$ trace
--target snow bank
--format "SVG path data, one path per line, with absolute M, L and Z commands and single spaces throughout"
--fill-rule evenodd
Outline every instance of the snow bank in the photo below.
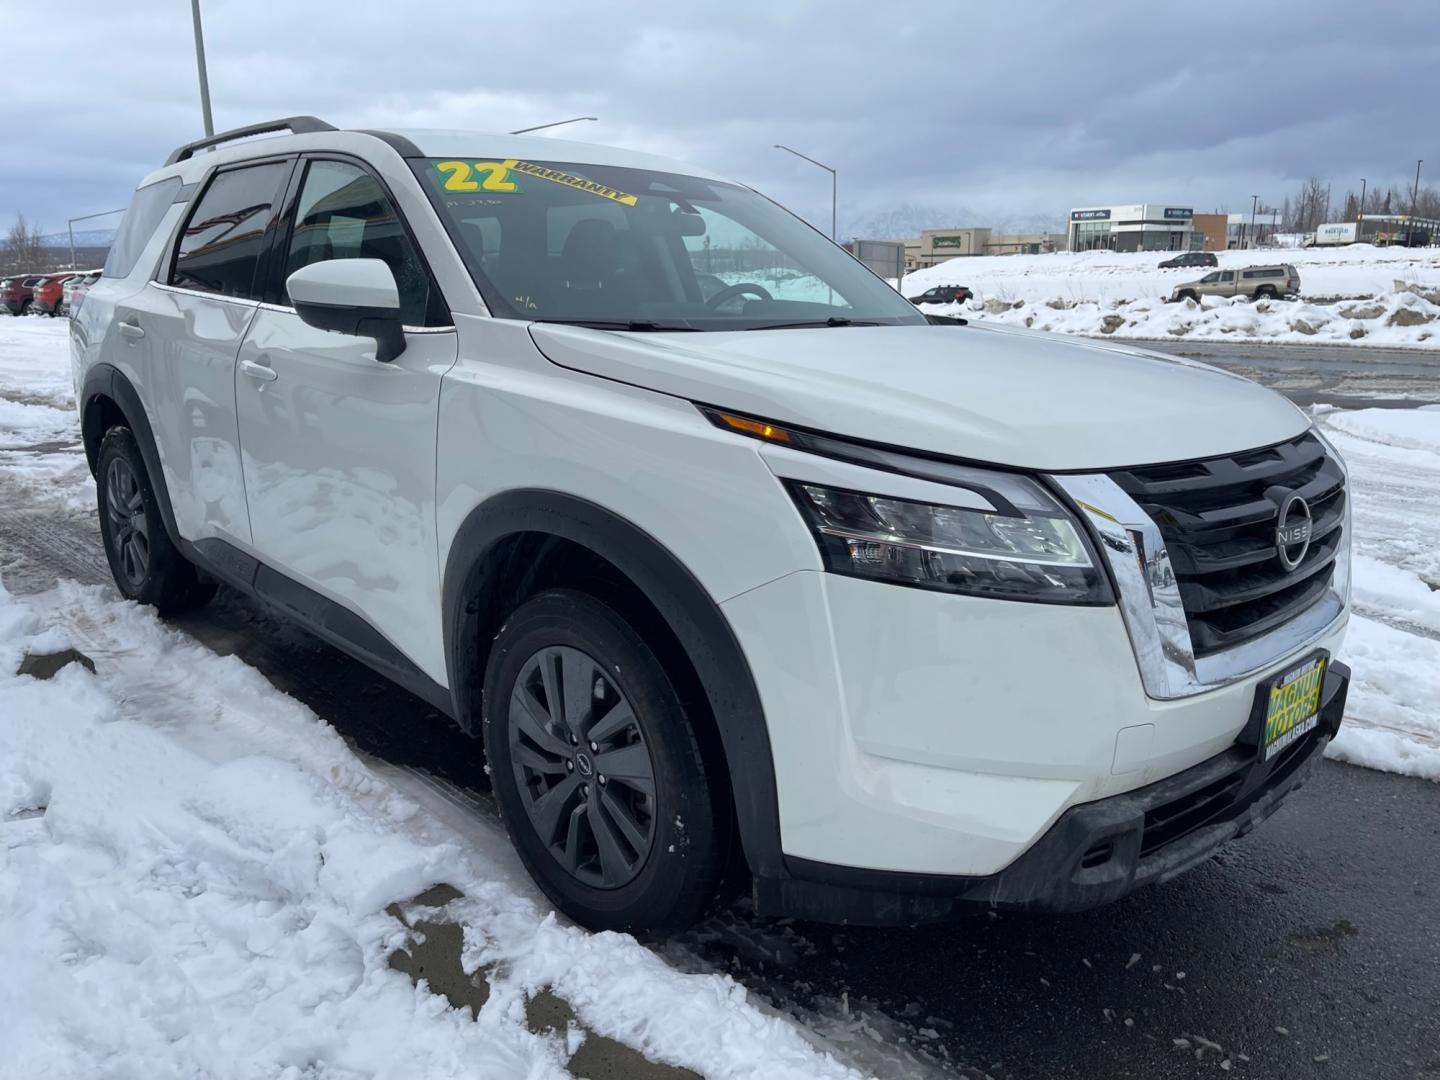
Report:
M 523 999 L 546 985 L 570 1001 L 589 1028 L 631 1043 L 652 1057 L 718 1077 L 854 1077 L 785 1022 L 757 1010 L 729 977 L 679 974 L 627 935 L 589 934 L 555 921 L 517 879 L 503 832 L 476 817 L 453 829 L 356 758 L 335 732 L 241 661 L 217 656 L 136 606 L 72 585 L 21 602 L 0 588 L 0 926 L 0 1076 L 289 1077 L 559 1077 L 572 1049 L 565 1035 L 533 1034 L 525 1025 Z M 405 932 L 383 909 L 444 880 L 466 893 L 447 913 L 465 925 L 467 970 L 490 964 L 491 995 L 475 1020 L 386 964 Z M 13 674 L 24 651 L 56 649 L 68 640 L 95 661 L 95 675 L 73 663 L 46 682 Z
M 1058 332 L 1146 339 L 1178 338 L 1301 343 L 1318 342 L 1440 348 L 1440 249 L 1400 249 L 1358 245 L 1334 250 L 1222 252 L 1217 254 L 1222 270 L 1282 261 L 1295 265 L 1302 279 L 1303 299 L 1293 301 L 1208 298 L 1171 304 L 1164 302 L 1176 285 L 1200 278 L 1205 269 L 1159 270 L 1158 265 L 1169 253 L 1059 253 L 1048 255 L 963 258 L 907 275 L 900 290 L 909 297 L 937 284 L 963 284 L 974 289 L 976 299 L 963 305 L 934 306 L 925 310 Z
M 1354 674 L 1345 722 L 1328 755 L 1352 763 L 1440 781 L 1440 408 L 1418 409 L 1316 410 L 1318 421 L 1347 460 L 1351 476 L 1354 615 L 1341 658 L 1351 664 Z

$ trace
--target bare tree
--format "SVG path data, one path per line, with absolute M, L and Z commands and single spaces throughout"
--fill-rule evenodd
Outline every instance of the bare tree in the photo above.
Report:
M 1293 216 L 1290 220 L 1290 228 L 1297 232 L 1313 232 L 1319 225 L 1324 223 L 1328 214 L 1330 198 L 1329 186 L 1318 177 L 1311 177 L 1303 183 L 1292 205 Z
M 7 231 L 5 243 L 5 259 L 9 272 L 20 272 L 37 268 L 42 258 L 44 246 L 40 229 L 27 223 L 22 213 L 17 215 L 16 221 Z

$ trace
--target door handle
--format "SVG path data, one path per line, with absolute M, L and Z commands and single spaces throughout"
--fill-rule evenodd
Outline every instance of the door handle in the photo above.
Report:
M 263 382 L 271 382 L 277 379 L 277 372 L 272 368 L 263 364 L 247 359 L 240 362 L 240 373 Z
M 118 329 L 122 336 L 135 340 L 141 339 L 145 337 L 145 331 L 142 327 L 135 323 L 122 321 L 118 325 Z

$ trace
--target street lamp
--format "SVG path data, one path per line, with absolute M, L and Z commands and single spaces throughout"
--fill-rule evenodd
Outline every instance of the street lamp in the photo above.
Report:
M 203 34 L 199 0 L 192 0 L 192 12 L 196 57 L 205 137 L 210 138 L 214 133 L 204 47 Z
M 1412 208 L 1411 219 L 1407 233 L 1407 246 L 1411 247 L 1415 246 L 1414 239 L 1416 220 L 1418 216 L 1418 189 L 1421 167 L 1424 159 L 1418 159 L 1415 180 L 1412 196 Z
M 1357 222 L 1363 222 L 1366 192 L 1367 179 L 1362 177 L 1362 190 L 1357 215 Z M 1357 239 L 1360 230 L 1357 227 Z
M 832 177 L 832 225 L 831 234 L 833 243 L 837 238 L 837 197 L 838 187 L 837 174 L 835 169 L 816 160 L 794 149 L 782 144 L 774 144 L 774 148 L 782 149 L 815 165 L 829 172 Z
M 526 133 L 582 121 L 597 121 L 599 118 L 592 116 L 584 116 L 548 123 L 509 132 L 511 134 L 519 134 Z
M 1258 206 L 1258 195 L 1252 195 L 1252 215 L 1250 225 L 1250 236 L 1248 246 L 1253 249 L 1255 246 L 1254 235 L 1256 214 Z

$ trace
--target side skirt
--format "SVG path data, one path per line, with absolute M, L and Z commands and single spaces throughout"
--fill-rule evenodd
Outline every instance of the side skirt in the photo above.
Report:
M 454 708 L 451 692 L 430 678 L 362 617 L 317 592 L 289 578 L 223 540 L 211 538 L 193 542 L 182 539 L 178 543 L 188 559 L 216 579 L 249 596 L 422 699 L 453 720 Z

